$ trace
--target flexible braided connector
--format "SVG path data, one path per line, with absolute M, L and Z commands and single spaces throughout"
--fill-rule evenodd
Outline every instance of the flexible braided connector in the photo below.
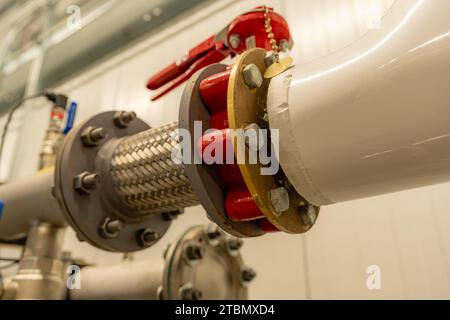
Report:
M 193 191 L 182 164 L 176 164 L 172 159 L 172 154 L 178 143 L 173 137 L 178 127 L 178 123 L 172 123 L 162 127 L 148 130 L 125 139 L 118 145 L 112 157 L 111 170 L 113 186 L 120 200 L 135 213 L 139 215 L 145 215 L 176 211 L 182 208 L 198 205 L 198 201 Z

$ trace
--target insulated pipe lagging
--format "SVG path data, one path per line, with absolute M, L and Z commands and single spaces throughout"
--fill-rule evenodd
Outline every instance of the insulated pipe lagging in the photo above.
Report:
M 406 0 L 396 2 L 380 23 L 379 29 L 372 30 L 365 36 L 348 47 L 308 64 L 301 64 L 271 80 L 268 98 L 268 112 L 271 129 L 280 129 L 280 151 L 279 158 L 282 168 L 298 192 L 314 205 L 324 205 L 441 183 L 450 181 L 450 2 L 446 0 Z

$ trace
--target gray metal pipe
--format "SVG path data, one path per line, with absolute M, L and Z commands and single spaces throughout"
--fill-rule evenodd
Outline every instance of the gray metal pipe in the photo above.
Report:
M 9 241 L 18 239 L 26 235 L 30 227 L 33 220 L 46 221 L 57 227 L 64 227 L 66 223 L 57 200 L 52 193 L 52 189 L 54 185 L 54 172 L 51 170 L 44 173 L 40 173 L 33 177 L 9 183 L 0 187 L 0 201 L 4 203 L 4 207 L 3 212 L 0 216 L 0 240 Z
M 162 285 L 163 277 L 164 263 L 162 259 L 157 261 L 127 262 L 118 265 L 105 267 L 86 267 L 81 270 L 81 290 L 70 290 L 69 295 L 71 300 L 158 300 L 158 288 Z

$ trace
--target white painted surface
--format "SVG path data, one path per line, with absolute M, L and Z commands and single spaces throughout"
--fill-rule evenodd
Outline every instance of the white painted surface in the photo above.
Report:
M 323 210 L 317 226 L 306 236 L 274 235 L 246 241 L 244 252 L 246 263 L 257 270 L 259 276 L 250 289 L 251 299 L 285 299 L 410 298 L 450 298 L 449 262 L 450 256 L 450 209 L 449 184 L 336 205 Z M 262 3 L 254 0 L 239 1 L 217 0 L 200 10 L 188 15 L 133 47 L 107 60 L 101 65 L 60 86 L 80 103 L 79 121 L 100 111 L 116 108 L 133 109 L 154 127 L 176 119 L 181 88 L 157 103 L 149 103 L 150 93 L 144 89 L 148 77 L 216 30 L 220 29 L 238 14 Z M 379 6 L 384 13 L 394 0 L 273 0 L 264 2 L 269 5 L 275 4 L 277 10 L 287 16 L 294 33 L 297 63 L 303 63 L 347 45 L 367 31 L 367 15 L 372 16 L 368 6 Z M 20 151 L 19 171 L 23 176 L 34 172 L 37 162 L 37 153 L 30 147 L 41 144 L 45 125 L 44 107 L 34 112 L 34 120 L 26 125 L 36 128 Z M 190 225 L 206 222 L 202 208 L 193 208 L 175 222 L 166 237 L 156 247 L 138 254 L 138 258 L 159 257 L 165 244 L 173 240 Z M 72 232 L 68 232 L 66 248 L 74 252 L 75 256 L 104 265 L 119 262 L 122 255 L 111 254 L 94 249 L 86 244 L 79 244 Z M 380 265 L 382 273 L 382 290 L 370 292 L 366 286 L 366 268 L 371 265 Z M 19 129 L 20 121 L 12 126 Z

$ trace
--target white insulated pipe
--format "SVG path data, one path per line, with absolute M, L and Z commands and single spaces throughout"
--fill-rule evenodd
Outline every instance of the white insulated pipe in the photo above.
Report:
M 268 98 L 268 110 L 271 129 L 280 129 L 280 163 L 287 176 L 298 192 L 314 205 L 325 205 L 450 181 L 450 0 L 403 0 L 396 2 L 381 21 L 379 26 L 348 47 L 303 65 L 299 65 L 271 80 Z

